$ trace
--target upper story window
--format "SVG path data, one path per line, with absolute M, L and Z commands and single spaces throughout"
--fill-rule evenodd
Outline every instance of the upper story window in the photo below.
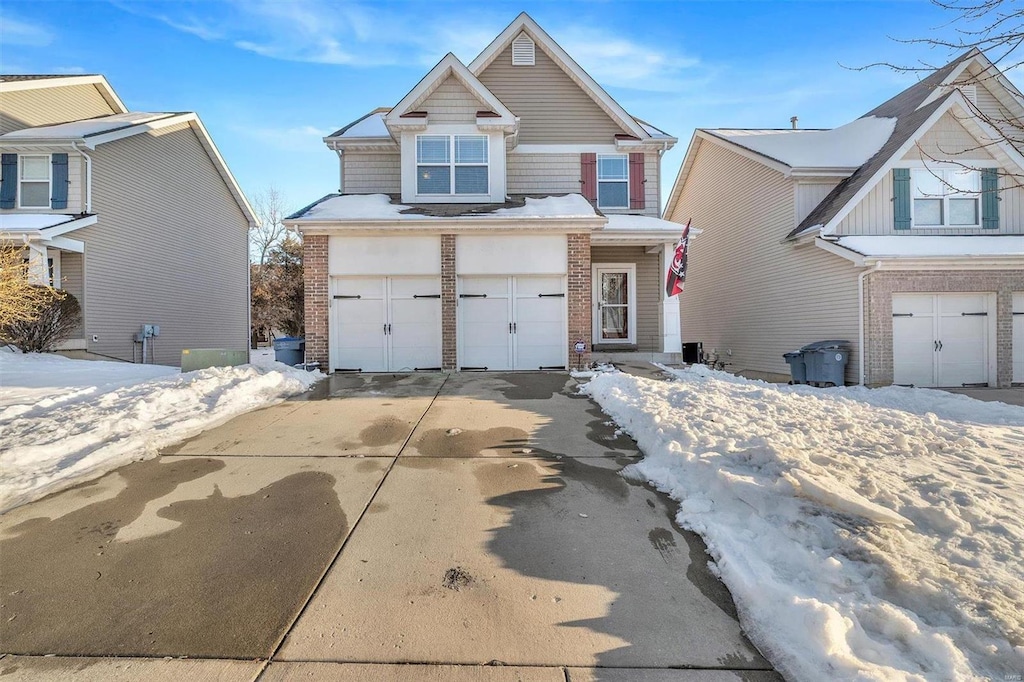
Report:
M 622 154 L 615 155 L 597 155 L 598 208 L 629 208 L 629 168 L 628 155 Z
M 981 172 L 977 170 L 956 168 L 954 169 L 913 169 L 911 175 L 913 195 L 913 208 L 912 219 L 914 227 L 980 227 Z
M 488 135 L 418 135 L 416 139 L 417 195 L 485 195 L 489 193 L 488 173 Z
M 19 208 L 50 208 L 50 182 L 51 163 L 49 155 L 20 155 L 19 160 Z

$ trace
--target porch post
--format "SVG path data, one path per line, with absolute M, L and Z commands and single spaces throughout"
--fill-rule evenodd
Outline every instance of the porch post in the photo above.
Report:
M 33 243 L 28 243 L 29 256 L 28 277 L 29 283 L 35 285 L 48 286 L 51 284 L 49 275 L 48 260 L 48 250 L 46 246 Z
M 662 276 L 660 286 L 660 296 L 662 303 L 661 321 L 662 325 L 662 353 L 682 353 L 680 309 L 678 297 L 667 297 L 665 290 L 665 284 L 668 274 L 668 270 L 672 263 L 674 256 L 676 243 L 663 243 L 662 254 Z

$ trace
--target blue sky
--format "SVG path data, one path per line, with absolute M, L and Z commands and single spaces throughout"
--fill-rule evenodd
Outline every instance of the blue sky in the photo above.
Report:
M 664 193 L 670 188 L 694 127 L 788 127 L 790 115 L 799 115 L 801 127 L 833 127 L 853 119 L 912 83 L 917 77 L 881 68 L 860 71 L 843 68 L 881 61 L 942 64 L 950 54 L 891 39 L 951 35 L 950 15 L 924 0 L 829 2 L 408 2 L 343 3 L 320 0 L 278 0 L 171 2 L 4 0 L 0 8 L 0 70 L 6 73 L 103 73 L 130 109 L 146 111 L 198 111 L 249 198 L 273 185 L 285 195 L 289 209 L 300 207 L 337 188 L 337 160 L 320 138 L 376 107 L 393 105 L 449 50 L 467 63 L 524 9 L 630 112 L 674 134 L 681 141 L 664 159 Z

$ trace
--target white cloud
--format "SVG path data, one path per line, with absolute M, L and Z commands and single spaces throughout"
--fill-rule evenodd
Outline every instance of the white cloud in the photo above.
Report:
M 673 92 L 685 87 L 687 81 L 692 81 L 702 67 L 699 59 L 656 45 L 643 45 L 621 36 L 614 35 L 602 29 L 571 27 L 563 32 L 550 31 L 563 48 L 599 83 L 609 86 L 652 91 Z
M 235 133 L 271 148 L 286 151 L 301 151 L 320 150 L 324 149 L 322 138 L 330 134 L 334 130 L 322 129 L 309 125 L 301 125 L 289 127 L 268 127 L 264 126 L 231 124 L 227 127 Z
M 16 19 L 6 14 L 0 16 L 0 35 L 5 45 L 15 45 L 33 47 L 42 47 L 51 44 L 54 38 L 52 32 L 44 26 L 33 24 Z

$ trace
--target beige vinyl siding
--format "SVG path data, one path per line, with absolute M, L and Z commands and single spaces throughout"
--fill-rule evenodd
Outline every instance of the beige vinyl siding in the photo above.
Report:
M 0 95 L 0 134 L 29 127 L 54 124 L 107 115 L 115 113 L 96 87 L 91 84 L 20 90 L 5 92 Z
M 343 157 L 344 177 L 342 191 L 347 194 L 361 194 L 378 193 L 401 194 L 401 158 L 397 150 L 393 153 L 371 152 L 359 152 L 345 151 Z
M 84 317 L 85 306 L 84 283 L 83 254 L 68 252 L 61 252 L 60 258 L 61 264 L 61 279 L 60 288 L 76 298 L 83 312 L 83 322 L 76 329 L 70 338 L 75 339 L 83 339 L 85 326 Z
M 821 202 L 832 190 L 838 184 L 837 180 L 825 182 L 800 182 L 796 184 L 796 208 L 795 225 L 800 223 L 812 210 L 818 206 Z
M 855 348 L 845 379 L 851 383 L 859 380 L 857 269 L 845 260 L 809 244 L 800 246 L 783 241 L 795 222 L 794 182 L 773 170 L 706 140 L 697 150 L 694 164 L 670 219 L 682 223 L 689 217 L 704 232 L 691 240 L 686 284 L 680 303 L 683 342 L 703 341 L 706 352 L 716 348 L 732 370 L 788 376 L 789 371 L 782 355 L 812 341 L 826 339 L 848 339 Z
M 5 145 L 0 147 L 0 151 L 4 153 L 39 155 L 49 156 L 53 153 L 68 153 L 68 203 L 66 209 L 62 209 L 61 213 L 76 214 L 85 211 L 84 158 L 69 147 L 63 148 L 58 148 L 47 146 L 20 146 L 14 147 Z M 0 214 L 7 213 L 49 213 L 53 210 L 49 207 L 31 208 L 17 208 L 11 209 L 0 209 Z
M 660 307 L 661 278 L 660 261 L 660 253 L 646 254 L 644 246 L 593 246 L 591 250 L 591 259 L 594 267 L 605 263 L 636 263 L 636 338 L 638 350 L 645 352 L 661 352 Z
M 178 365 L 182 348 L 248 348 L 247 221 L 193 130 L 185 123 L 98 146 L 92 153 L 94 164 L 93 199 L 99 222 L 72 235 L 86 242 L 85 278 L 88 288 L 86 300 L 86 336 L 90 352 L 131 360 L 133 353 L 132 335 L 145 323 L 160 325 L 160 336 L 154 342 L 156 363 Z
M 482 102 L 474 95 L 455 77 L 450 76 L 431 93 L 414 104 L 411 110 L 424 110 L 428 112 L 428 120 L 430 124 L 443 123 L 447 124 L 466 123 L 475 123 L 477 111 L 491 108 Z
M 963 126 L 951 112 L 946 112 L 903 158 L 905 160 L 931 160 L 940 161 L 964 159 L 976 160 L 993 158 L 982 143 L 978 142 Z
M 507 47 L 478 77 L 481 82 L 520 119 L 519 144 L 560 144 L 613 143 L 614 135 L 629 132 L 624 130 L 545 53 L 541 45 L 536 46 L 536 66 L 511 66 L 511 46 Z
M 967 228 L 913 228 L 909 230 L 895 230 L 893 212 L 893 181 L 891 171 L 865 196 L 839 224 L 836 235 L 962 235 L 995 234 L 1023 234 L 1022 220 L 1024 216 L 1024 189 L 1016 185 L 1013 177 L 1004 177 L 999 180 L 1001 186 L 999 207 L 1000 215 L 999 229 Z

